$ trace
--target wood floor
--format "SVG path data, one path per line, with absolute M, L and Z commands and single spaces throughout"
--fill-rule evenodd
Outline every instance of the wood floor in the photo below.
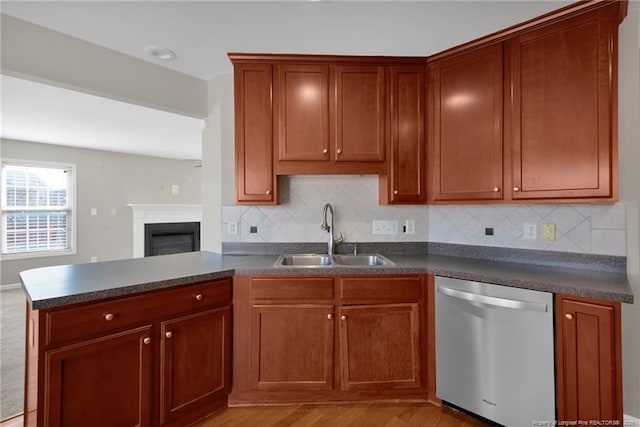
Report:
M 231 408 L 211 417 L 197 425 L 197 427 L 243 427 L 247 426 L 276 427 L 381 427 L 419 426 L 424 427 L 452 427 L 456 426 L 483 427 L 488 425 L 471 417 L 447 408 L 440 408 L 430 404 L 418 403 L 387 404 L 381 403 L 374 404 L 361 404 L 307 405 Z
M 303 405 L 259 407 L 237 407 L 227 409 L 199 423 L 196 427 L 324 427 L 398 427 L 405 426 L 428 427 L 484 427 L 488 425 L 474 418 L 447 408 L 440 408 L 430 404 L 416 403 L 377 403 L 375 404 L 363 404 Z M 23 423 L 22 416 L 0 422 L 0 427 L 22 427 Z

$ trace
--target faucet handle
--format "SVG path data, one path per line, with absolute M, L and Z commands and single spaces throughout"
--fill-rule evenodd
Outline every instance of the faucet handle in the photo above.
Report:
M 338 239 L 334 239 L 334 244 L 339 244 L 344 242 L 344 239 L 343 234 L 344 233 L 340 232 L 340 237 Z

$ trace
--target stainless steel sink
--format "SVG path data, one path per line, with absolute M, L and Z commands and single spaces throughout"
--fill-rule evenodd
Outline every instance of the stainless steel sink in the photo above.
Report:
M 280 267 L 284 266 L 295 267 L 328 267 L 332 265 L 355 266 L 378 266 L 393 265 L 393 263 L 384 256 L 377 254 L 345 255 L 335 255 L 331 256 L 327 254 L 283 254 L 274 262 L 274 267 Z
M 333 264 L 333 260 L 332 257 L 326 254 L 282 254 L 273 265 L 275 266 L 285 266 L 308 267 L 329 266 Z
M 352 266 L 373 266 L 394 265 L 390 260 L 383 256 L 378 254 L 362 254 L 360 255 L 334 255 L 334 259 L 336 264 Z

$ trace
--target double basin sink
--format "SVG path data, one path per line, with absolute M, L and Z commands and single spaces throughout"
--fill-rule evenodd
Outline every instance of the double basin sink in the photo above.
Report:
M 385 257 L 379 254 L 344 255 L 312 254 L 283 254 L 274 262 L 274 267 L 329 267 L 333 265 L 338 266 L 383 266 L 394 265 L 391 261 Z

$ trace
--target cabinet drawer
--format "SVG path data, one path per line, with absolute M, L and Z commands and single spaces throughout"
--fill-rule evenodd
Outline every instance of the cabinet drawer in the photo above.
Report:
M 417 301 L 421 299 L 422 295 L 422 278 L 419 276 L 378 276 L 370 277 L 364 276 L 362 277 L 344 277 L 340 279 L 340 297 L 344 303 L 393 302 Z
M 279 300 L 334 299 L 334 293 L 333 278 L 329 277 L 294 277 L 284 278 L 281 277 L 277 278 L 254 278 L 251 282 L 252 299 L 257 300 L 263 300 L 272 299 Z
M 218 281 L 206 282 L 195 285 L 148 294 L 122 298 L 113 300 L 46 312 L 46 345 L 61 343 L 80 338 L 145 323 L 150 323 L 155 319 L 194 310 L 212 307 L 231 300 L 231 279 L 224 279 Z

